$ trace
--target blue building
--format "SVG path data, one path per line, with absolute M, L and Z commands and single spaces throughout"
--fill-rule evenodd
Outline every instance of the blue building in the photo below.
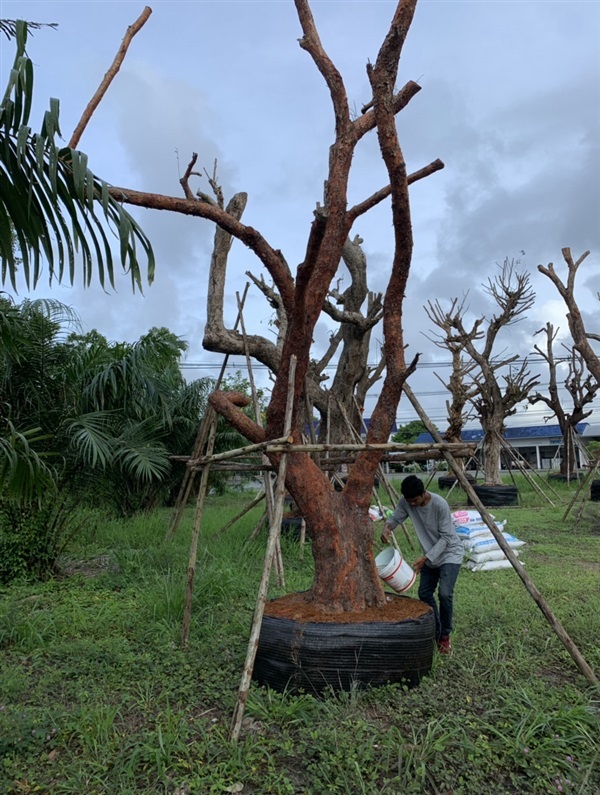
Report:
M 546 470 L 558 468 L 562 455 L 563 439 L 559 424 L 547 425 L 506 427 L 504 438 L 509 445 L 535 469 Z M 585 464 L 585 456 L 581 448 L 585 446 L 588 441 L 600 440 L 600 426 L 584 422 L 576 425 L 575 427 L 581 446 L 576 444 L 577 463 L 579 468 Z M 461 440 L 478 446 L 484 436 L 482 428 L 463 429 Z M 414 442 L 419 443 L 433 442 L 432 436 L 428 433 L 423 433 Z M 507 454 L 502 452 L 502 468 L 508 468 Z

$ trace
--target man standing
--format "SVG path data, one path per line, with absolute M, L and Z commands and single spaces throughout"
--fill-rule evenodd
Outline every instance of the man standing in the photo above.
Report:
M 389 543 L 392 530 L 407 518 L 411 519 L 419 542 L 424 554 L 412 564 L 415 572 L 420 574 L 418 594 L 420 600 L 430 605 L 434 611 L 436 623 L 436 635 L 439 653 L 451 654 L 450 636 L 452 629 L 454 587 L 459 573 L 464 553 L 463 545 L 455 530 L 449 505 L 441 496 L 426 491 L 422 480 L 413 474 L 403 479 L 401 486 L 402 496 L 393 514 L 386 520 L 381 537 L 383 543 Z M 434 596 L 438 588 L 439 609 Z

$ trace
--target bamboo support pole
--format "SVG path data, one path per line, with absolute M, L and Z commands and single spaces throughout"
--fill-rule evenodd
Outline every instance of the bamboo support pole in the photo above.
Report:
M 184 609 L 181 640 L 181 644 L 184 648 L 188 645 L 191 620 L 193 589 L 196 567 L 199 536 L 205 497 L 207 492 L 210 467 L 208 466 L 202 471 L 198 493 L 195 518 L 189 554 L 189 560 L 186 579 Z M 213 415 L 207 443 L 207 450 L 212 451 L 216 434 L 217 418 L 211 406 L 206 413 Z
M 512 459 L 521 473 L 539 495 L 546 499 L 552 507 L 556 507 L 550 498 L 529 473 L 523 463 L 516 455 L 515 450 L 504 440 L 500 434 L 496 434 L 499 441 L 502 447 L 505 451 Z M 560 499 L 559 495 L 552 489 L 555 495 Z M 513 483 L 516 484 L 513 477 Z
M 590 481 L 600 465 L 600 459 L 597 459 L 593 467 L 590 466 L 589 470 L 585 477 L 581 481 L 563 516 L 561 521 L 565 521 L 575 502 L 577 498 L 587 483 Z
M 468 454 L 473 452 L 473 447 L 462 443 L 454 443 L 416 444 L 408 445 L 390 442 L 386 443 L 343 443 L 311 444 L 300 444 L 286 443 L 286 439 L 264 443 L 266 452 L 271 453 L 289 452 L 346 451 L 358 452 L 367 451 L 421 451 L 438 450 L 444 452 L 455 452 L 460 451 Z
M 268 440 L 212 455 L 206 455 L 188 462 L 189 468 L 201 468 L 212 463 L 233 459 L 237 457 L 243 457 L 250 453 L 263 451 L 276 452 L 288 452 L 293 437 L 290 435 L 281 437 L 274 440 Z M 296 450 L 302 449 L 302 445 L 295 445 Z
M 173 537 L 177 530 L 189 498 L 194 481 L 194 475 L 187 467 L 185 472 L 167 530 L 163 539 L 163 544 Z M 214 421 L 214 414 L 207 407 L 196 438 L 194 450 L 198 456 L 203 449 L 204 449 L 211 426 L 211 420 Z
M 482 518 L 529 593 L 552 628 L 571 656 L 579 670 L 590 683 L 597 686 L 599 682 L 594 672 L 560 622 L 551 609 L 532 579 L 526 571 L 498 528 L 488 511 L 481 501 L 463 472 L 454 459 L 450 451 L 446 451 L 445 455 L 449 465 L 459 480 L 472 503 L 479 512 Z M 430 420 L 414 394 L 408 385 L 404 384 L 403 389 L 421 419 L 434 439 L 441 439 L 440 434 Z
M 243 308 L 239 294 L 236 291 L 236 295 L 238 306 L 238 314 L 242 336 L 246 361 L 255 417 L 255 422 L 262 428 L 262 419 L 259 401 L 254 379 L 251 359 L 248 346 L 245 323 L 243 315 Z M 270 526 L 274 513 L 274 503 L 273 486 L 269 472 L 263 472 L 263 479 L 266 502 L 266 509 Z M 280 586 L 285 588 L 285 579 L 282 554 L 281 553 L 280 538 L 278 535 L 277 539 L 274 559 L 277 581 Z M 270 463 L 263 451 L 262 458 L 262 464 Z
M 265 522 L 267 519 L 267 513 L 265 509 L 259 521 L 255 526 L 251 534 L 245 543 L 243 548 L 247 548 L 257 537 L 263 527 Z
M 274 511 L 269 530 L 269 536 L 264 558 L 262 574 L 253 619 L 247 653 L 238 693 L 238 697 L 231 725 L 230 739 L 236 741 L 239 737 L 243 715 L 250 685 L 257 650 L 269 583 L 272 563 L 280 530 L 283 513 L 283 507 L 285 495 L 285 478 L 287 466 L 287 455 L 283 455 L 280 461 L 274 500 Z M 289 436 L 291 429 L 296 361 L 296 356 L 291 356 L 285 419 L 285 431 Z
M 261 491 L 254 500 L 253 500 L 248 504 L 234 517 L 230 520 L 222 527 L 211 535 L 208 541 L 212 541 L 218 536 L 223 534 L 246 514 L 260 503 L 265 497 L 265 492 Z

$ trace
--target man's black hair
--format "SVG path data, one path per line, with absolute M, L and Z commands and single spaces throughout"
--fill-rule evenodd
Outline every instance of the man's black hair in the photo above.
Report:
M 410 500 L 420 496 L 425 492 L 425 488 L 421 479 L 415 475 L 410 475 L 404 479 L 401 484 L 401 492 L 405 499 Z

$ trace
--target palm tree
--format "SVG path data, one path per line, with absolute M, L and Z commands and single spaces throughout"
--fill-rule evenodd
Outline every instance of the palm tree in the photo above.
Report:
M 29 126 L 33 95 L 33 65 L 26 52 L 28 22 L 3 20 L 0 31 L 16 39 L 16 56 L 0 106 L 0 257 L 2 264 L 2 283 L 9 281 L 16 291 L 17 275 L 22 275 L 28 288 L 35 287 L 41 276 L 43 261 L 47 263 L 50 282 L 74 279 L 78 259 L 82 263 L 84 284 L 89 285 L 95 269 L 102 286 L 107 281 L 112 285 L 114 280 L 113 241 L 118 241 L 121 262 L 125 271 L 130 273 L 133 287 L 141 288 L 142 279 L 137 255 L 140 245 L 148 262 L 147 282 L 153 281 L 154 257 L 150 243 L 135 221 L 109 193 L 109 186 L 89 170 L 87 157 L 83 152 L 58 145 L 55 138 L 60 135 L 58 99 L 51 99 L 38 134 Z
M 160 504 L 177 485 L 182 473 L 172 466 L 170 456 L 191 447 L 213 383 L 209 378 L 186 384 L 177 365 L 187 345 L 166 329 L 152 329 L 136 343 L 110 343 L 96 331 L 81 336 L 77 317 L 70 308 L 52 300 L 24 301 L 18 306 L 10 299 L 0 297 L 0 560 L 0 580 L 16 573 L 41 573 L 53 565 L 69 532 L 69 521 L 80 504 L 110 501 L 122 515 Z

